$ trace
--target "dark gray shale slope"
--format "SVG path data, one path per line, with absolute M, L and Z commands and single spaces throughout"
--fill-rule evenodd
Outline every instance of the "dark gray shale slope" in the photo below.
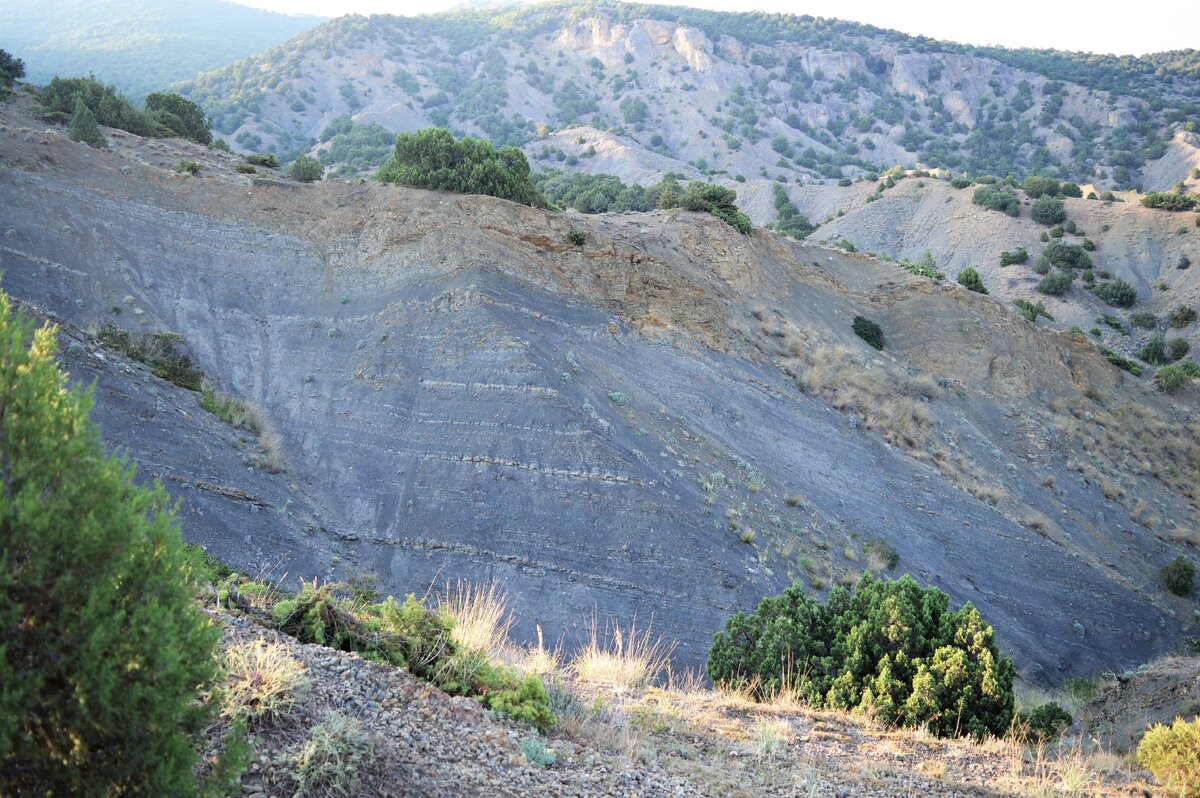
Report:
M 713 219 L 689 214 L 564 218 L 481 197 L 459 197 L 346 181 L 307 186 L 235 176 L 212 154 L 201 179 L 182 178 L 144 163 L 146 143 L 118 141 L 115 154 L 96 153 L 52 134 L 23 132 L 0 128 L 0 247 L 5 291 L 64 321 L 64 361 L 77 382 L 96 382 L 96 416 L 110 445 L 128 454 L 180 499 L 184 534 L 240 568 L 287 578 L 375 573 L 386 591 L 420 593 L 447 580 L 497 578 L 513 597 L 518 636 L 577 641 L 592 619 L 638 620 L 677 642 L 680 662 L 698 665 L 725 617 L 803 576 L 803 552 L 860 571 L 863 541 L 883 538 L 901 555 L 899 569 L 979 606 L 1025 674 L 1045 681 L 1138 663 L 1178 643 L 1184 610 L 1153 585 L 1153 573 L 1170 549 L 1086 488 L 1042 489 L 1043 469 L 1061 467 L 1065 454 L 1042 451 L 1036 473 L 1020 440 L 981 427 L 990 417 L 1000 423 L 1023 397 L 946 408 L 948 428 L 1008 492 L 1054 516 L 1066 543 L 1038 535 L 862 429 L 817 397 L 802 393 L 760 348 L 744 321 L 756 296 L 854 346 L 847 321 L 860 306 L 882 320 L 914 318 L 912 352 L 929 346 L 938 317 L 977 313 L 1003 345 L 1022 343 L 1060 367 L 1060 344 L 995 304 L 948 289 L 906 288 L 906 277 L 873 294 L 883 267 L 758 232 L 744 239 Z M 112 319 L 130 329 L 178 331 L 215 384 L 262 407 L 281 434 L 286 470 L 276 476 L 247 465 L 251 444 L 199 408 L 197 396 L 156 379 L 78 332 Z M 587 231 L 583 249 L 565 243 L 571 224 Z

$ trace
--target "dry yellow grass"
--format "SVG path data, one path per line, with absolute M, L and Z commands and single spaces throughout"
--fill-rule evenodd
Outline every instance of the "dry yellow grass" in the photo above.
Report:
M 808 354 L 805 367 L 799 370 L 798 385 L 807 392 L 825 399 L 834 408 L 852 415 L 867 429 L 879 433 L 891 444 L 921 459 L 927 458 L 938 418 L 921 397 L 929 398 L 937 394 L 937 383 L 927 376 L 913 378 L 878 363 L 872 363 L 850 347 L 835 345 L 818 347 Z
M 206 381 L 202 387 L 204 398 L 202 405 L 235 428 L 245 429 L 255 433 L 260 456 L 258 464 L 271 473 L 279 473 L 284 468 L 282 440 L 265 412 L 253 402 L 239 400 L 218 390 Z
M 1050 537 L 1052 532 L 1055 528 L 1054 522 L 1042 512 L 1033 511 L 1026 514 L 1021 521 L 1022 525 L 1044 537 Z
M 1174 420 L 1150 406 L 1134 401 L 1117 402 L 1108 396 L 1103 400 L 1059 397 L 1048 405 L 1055 414 L 1054 429 L 1060 436 L 1075 443 L 1088 453 L 1089 464 L 1075 464 L 1086 481 L 1096 484 L 1107 499 L 1120 503 L 1133 513 L 1138 522 L 1150 527 L 1162 520 L 1133 489 L 1132 477 L 1151 476 L 1177 494 L 1186 498 L 1196 510 L 1200 495 L 1196 487 L 1200 482 L 1200 422 L 1192 420 Z
M 221 695 L 221 715 L 231 719 L 241 719 L 250 723 L 273 722 L 288 716 L 294 709 L 308 683 L 305 667 L 300 661 L 290 656 L 284 644 L 256 642 L 230 646 L 224 651 L 223 664 L 226 676 Z
M 968 492 L 976 498 L 994 507 L 997 506 L 1007 498 L 1007 492 L 1001 488 L 986 482 L 974 482 L 968 488 Z
M 666 671 L 674 645 L 653 636 L 651 627 L 639 631 L 635 620 L 624 629 L 615 622 L 607 624 L 602 634 L 593 618 L 588 639 L 571 661 L 571 669 L 576 679 L 586 683 L 628 689 L 644 687 Z
M 437 600 L 439 608 L 449 614 L 455 621 L 450 636 L 462 650 L 494 656 L 499 653 L 506 643 L 513 620 L 508 608 L 508 597 L 495 580 L 478 585 L 460 580 L 453 584 L 447 583 Z
M 255 404 L 248 402 L 244 404 L 246 425 L 257 434 L 257 444 L 262 457 L 262 463 L 264 468 L 271 473 L 278 473 L 284 470 L 283 448 L 282 439 L 264 411 Z

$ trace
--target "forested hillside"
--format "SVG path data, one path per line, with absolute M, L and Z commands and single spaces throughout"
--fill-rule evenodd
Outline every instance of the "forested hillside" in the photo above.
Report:
M 31 82 L 44 83 L 54 76 L 82 76 L 91 72 L 137 98 L 201 71 L 214 69 L 280 43 L 320 23 L 319 17 L 278 14 L 216 0 L 39 0 L 35 2 L 0 2 L 0 47 L 25 58 Z
M 855 179 L 896 165 L 946 168 L 972 174 L 1043 174 L 1106 187 L 1135 187 L 1142 181 L 1145 163 L 1165 155 L 1174 132 L 1191 133 L 1200 125 L 1200 54 L 1189 51 L 1135 58 L 964 46 L 831 19 L 751 13 L 736 14 L 608 2 L 547 4 L 513 9 L 467 11 L 412 18 L 347 16 L 328 23 L 260 55 L 190 81 L 181 90 L 210 110 L 218 128 L 243 150 L 269 150 L 289 155 L 333 138 L 332 126 L 377 125 L 390 132 L 438 125 L 524 148 L 538 170 L 550 167 L 615 174 L 628 182 L 652 183 L 672 170 L 729 182 L 832 182 Z M 358 148 L 343 151 L 324 156 L 329 165 L 353 161 Z M 374 127 L 360 136 L 381 138 Z

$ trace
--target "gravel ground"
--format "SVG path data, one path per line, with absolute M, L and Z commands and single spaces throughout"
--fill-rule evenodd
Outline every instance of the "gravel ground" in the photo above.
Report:
M 293 750 L 334 710 L 358 719 L 375 746 L 371 766 L 362 770 L 361 796 L 708 796 L 726 798 L 862 798 L 882 796 L 1128 796 L 1153 794 L 1137 776 L 1111 757 L 1047 756 L 1040 760 L 1007 744 L 936 740 L 917 733 L 882 730 L 866 720 L 838 713 L 815 713 L 798 707 L 754 704 L 734 696 L 707 690 L 646 690 L 625 693 L 580 685 L 573 688 L 578 697 L 601 696 L 603 708 L 581 723 L 564 721 L 543 740 L 558 760 L 545 768 L 529 764 L 520 744 L 537 734 L 532 729 L 488 714 L 471 699 L 451 697 L 399 669 L 323 647 L 303 644 L 240 617 L 220 616 L 225 623 L 224 646 L 260 641 L 281 643 L 305 665 L 310 683 L 297 710 L 286 720 L 251 730 L 256 759 L 242 780 L 243 795 L 255 798 L 302 796 L 293 775 Z

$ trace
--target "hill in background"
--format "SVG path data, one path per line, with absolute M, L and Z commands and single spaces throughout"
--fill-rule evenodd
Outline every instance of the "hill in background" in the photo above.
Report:
M 277 44 L 322 22 L 321 17 L 280 14 L 213 0 L 42 0 L 35 3 L 10 2 L 0 4 L 0 47 L 25 59 L 30 82 L 44 83 L 54 76 L 81 76 L 92 72 L 135 98 L 203 71 L 214 69 Z
M 527 7 L 465 11 L 411 18 L 346 16 L 319 26 L 274 49 L 182 85 L 181 91 L 208 108 L 220 132 L 242 150 L 272 150 L 284 156 L 320 145 L 328 128 L 342 117 L 395 132 L 435 125 L 522 147 L 536 168 L 610 173 L 645 185 L 672 171 L 738 185 L 743 204 L 758 202 L 769 210 L 773 182 L 800 185 L 858 179 L 896 165 L 937 167 L 976 174 L 1043 174 L 1104 187 L 1132 187 L 1147 179 L 1146 164 L 1176 150 L 1173 133 L 1192 135 L 1197 124 L 1197 55 L 1190 51 L 1131 58 L 959 45 L 831 19 L 626 4 L 560 2 Z M 1183 178 L 1159 168 L 1146 186 Z

